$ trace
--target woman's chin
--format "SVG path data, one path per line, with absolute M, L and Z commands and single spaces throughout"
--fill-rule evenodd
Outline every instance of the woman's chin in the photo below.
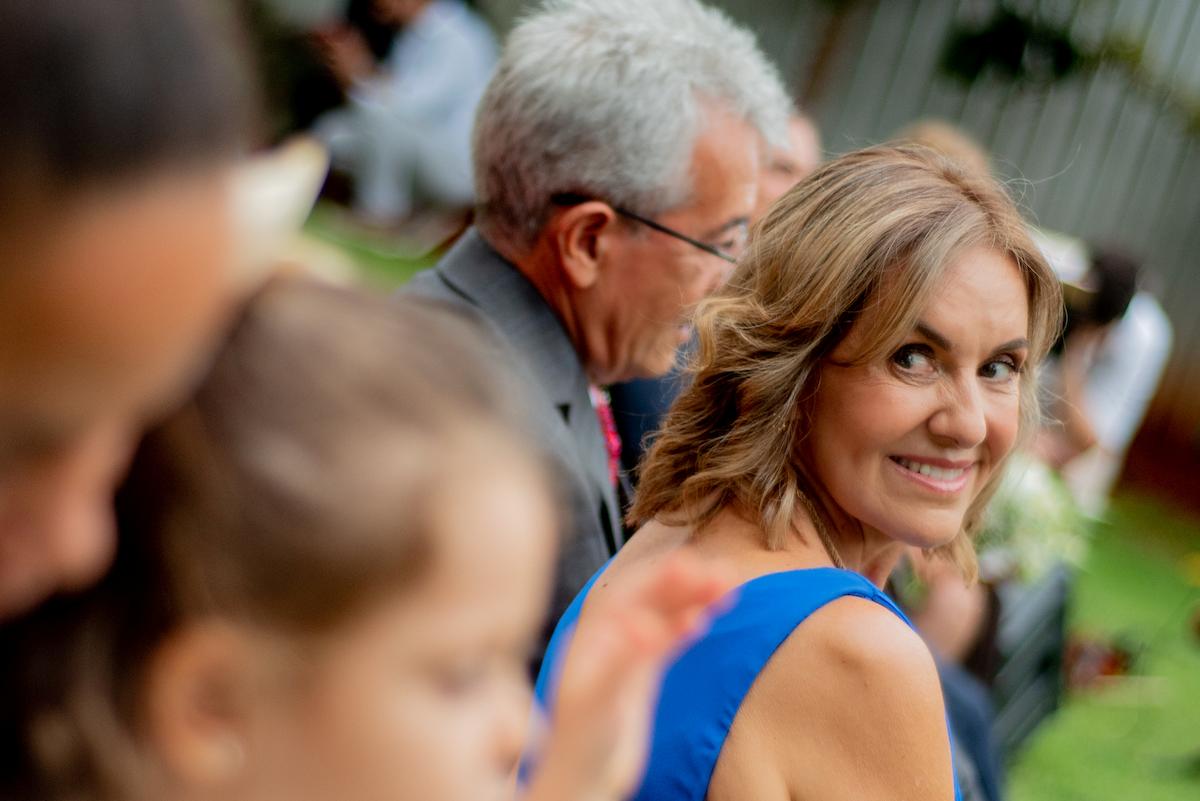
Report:
M 962 517 L 955 515 L 952 520 L 947 520 L 945 525 L 929 525 L 930 521 L 925 519 L 923 526 L 892 530 L 891 535 L 893 539 L 905 545 L 925 550 L 932 550 L 948 545 L 953 542 L 962 530 Z

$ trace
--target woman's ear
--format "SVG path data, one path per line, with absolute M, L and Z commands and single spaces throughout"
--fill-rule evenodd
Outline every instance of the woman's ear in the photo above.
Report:
M 142 711 L 150 746 L 171 780 L 190 788 L 216 790 L 236 782 L 245 772 L 259 671 L 253 658 L 256 652 L 248 634 L 218 620 L 187 624 L 160 644 L 148 665 Z
M 583 290 L 592 287 L 600 276 L 604 259 L 611 246 L 610 237 L 614 234 L 619 223 L 616 213 L 608 204 L 601 201 L 589 201 L 570 207 L 558 214 L 551 222 L 551 238 L 557 258 L 567 278 L 575 289 Z

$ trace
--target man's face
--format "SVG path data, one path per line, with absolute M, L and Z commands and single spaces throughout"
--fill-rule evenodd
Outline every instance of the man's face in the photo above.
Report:
M 690 316 L 693 306 L 723 283 L 734 265 L 686 242 L 632 220 L 622 219 L 609 247 L 604 249 L 601 276 L 587 301 L 586 314 L 604 322 L 587 338 L 585 360 L 591 379 L 601 384 L 666 374 L 674 364 L 678 349 L 691 337 Z M 759 168 L 759 136 L 748 123 L 710 106 L 707 125 L 695 142 L 690 167 L 692 195 L 682 206 L 659 215 L 655 222 L 738 257 L 745 245 L 746 226 L 754 209 Z
M 146 420 L 176 400 L 205 358 L 226 314 L 231 239 L 223 178 L 173 175 L 116 191 L 84 196 L 38 214 L 36 225 L 5 229 L 0 268 L 0 619 L 21 612 L 55 590 L 87 584 L 106 567 L 112 550 L 111 493 L 139 430 Z

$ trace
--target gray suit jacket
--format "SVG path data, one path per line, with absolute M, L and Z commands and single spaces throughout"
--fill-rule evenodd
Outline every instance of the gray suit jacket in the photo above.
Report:
M 551 458 L 557 475 L 564 513 L 558 570 L 545 640 L 572 599 L 622 542 L 619 505 L 609 478 L 608 455 L 601 428 L 589 396 L 589 383 L 577 354 L 560 321 L 533 286 L 514 266 L 500 256 L 473 228 L 469 229 L 434 268 L 419 274 L 402 291 L 450 302 L 472 311 L 496 334 L 519 380 L 528 388 L 529 427 L 538 444 Z

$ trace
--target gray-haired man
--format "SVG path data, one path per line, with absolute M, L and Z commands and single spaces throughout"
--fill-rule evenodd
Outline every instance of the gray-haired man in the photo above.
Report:
M 434 269 L 414 279 L 410 291 L 454 300 L 474 308 L 493 328 L 530 391 L 535 433 L 558 462 L 568 511 L 550 621 L 556 620 L 574 595 L 621 543 L 620 513 L 612 480 L 614 453 L 589 387 L 666 373 L 689 334 L 689 309 L 721 283 L 744 246 L 748 221 L 754 210 L 760 159 L 768 146 L 784 144 L 790 104 L 777 76 L 749 33 L 695 0 L 553 0 L 515 27 L 479 108 L 474 133 L 474 163 L 479 209 L 478 222 Z

